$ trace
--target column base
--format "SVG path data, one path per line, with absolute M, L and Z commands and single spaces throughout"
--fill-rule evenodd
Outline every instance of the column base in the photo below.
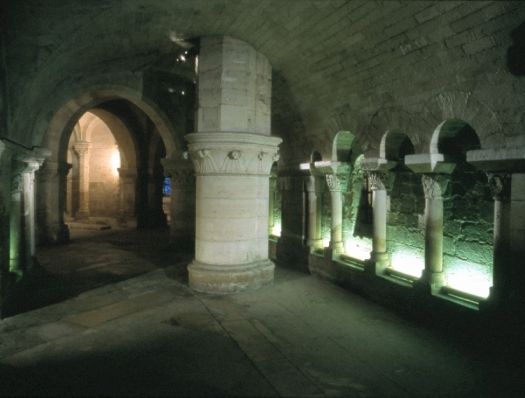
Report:
M 335 243 L 330 242 L 330 246 L 328 246 L 332 249 L 332 253 L 334 257 L 335 256 L 343 254 L 345 250 L 344 247 L 344 245 L 342 241 L 338 241 L 340 242 L 333 242 Z
M 423 271 L 422 277 L 417 281 L 415 282 L 414 286 L 418 287 L 422 289 L 426 290 L 432 294 L 436 294 L 440 293 L 442 289 L 445 285 L 445 277 L 443 272 L 429 272 Z
M 225 294 L 257 289 L 265 285 L 272 284 L 274 277 L 274 264 L 269 260 L 264 260 L 247 264 L 233 265 L 222 265 L 204 264 L 195 260 L 188 266 L 189 278 L 189 284 L 192 289 L 199 292 L 215 294 Z
M 387 252 L 372 252 L 371 255 L 371 262 L 373 270 L 372 272 L 376 275 L 383 275 L 385 272 L 386 268 L 388 268 L 390 264 L 390 260 L 389 253 Z

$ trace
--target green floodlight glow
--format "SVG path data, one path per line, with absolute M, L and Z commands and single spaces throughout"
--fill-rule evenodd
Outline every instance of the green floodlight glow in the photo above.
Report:
M 276 220 L 272 228 L 271 233 L 274 236 L 276 236 L 280 237 L 281 235 L 281 222 Z
M 446 274 L 447 286 L 458 291 L 460 291 L 482 298 L 487 298 L 490 292 L 490 288 L 492 284 L 491 278 L 490 267 L 487 267 L 480 264 L 470 263 L 457 259 L 456 259 L 448 263 L 446 269 L 450 270 Z
M 368 259 L 370 256 L 371 248 L 369 243 L 365 241 L 356 239 L 347 239 L 344 244 L 345 254 L 350 257 L 363 261 Z
M 391 268 L 401 273 L 418 278 L 420 278 L 424 269 L 424 259 L 423 255 L 413 252 L 409 250 L 401 250 L 397 251 L 393 251 L 391 254 Z
M 330 230 L 325 230 L 327 231 L 324 231 L 322 240 L 323 246 L 323 248 L 325 248 L 329 247 L 331 238 L 330 235 Z

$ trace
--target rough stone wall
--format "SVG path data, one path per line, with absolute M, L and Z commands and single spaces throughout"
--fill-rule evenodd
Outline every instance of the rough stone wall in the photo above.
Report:
M 453 173 L 451 181 L 447 190 L 447 198 L 444 202 L 444 269 L 448 280 L 453 284 L 455 279 L 476 278 L 484 279 L 490 283 L 492 282 L 493 244 L 493 216 L 494 202 L 488 189 L 486 176 L 482 172 L 477 172 L 470 167 L 462 165 Z
M 404 266 L 398 262 L 406 261 L 407 258 L 412 258 L 416 267 L 424 265 L 424 225 L 421 223 L 424 211 L 425 201 L 421 183 L 421 176 L 404 169 L 395 172 L 392 188 L 390 192 L 390 209 L 387 220 L 387 241 L 389 250 L 392 255 L 393 266 Z
M 116 218 L 120 215 L 119 186 L 119 179 L 118 172 L 115 167 L 113 158 L 118 150 L 114 138 L 107 129 L 98 129 L 93 131 L 91 138 L 92 144 L 90 161 L 89 190 L 89 195 L 90 216 L 107 216 Z
M 9 1 L 6 8 L 8 31 L 6 42 L 10 76 L 9 91 L 12 114 L 11 133 L 24 141 L 30 141 L 31 120 L 27 120 L 27 113 L 34 113 L 61 82 L 74 84 L 96 75 L 103 76 L 139 70 L 158 56 L 179 50 L 176 37 L 194 37 L 213 34 L 224 34 L 244 40 L 266 56 L 285 82 L 297 114 L 280 117 L 284 125 L 304 125 L 308 133 L 299 140 L 288 140 L 305 158 L 317 145 L 326 155 L 333 134 L 342 128 L 354 131 L 359 135 L 365 150 L 376 150 L 387 125 L 377 122 L 368 132 L 373 116 L 381 109 L 388 109 L 390 122 L 401 123 L 399 114 L 407 114 L 412 136 L 416 138 L 420 149 L 424 148 L 434 127 L 445 117 L 459 114 L 485 137 L 482 141 L 487 145 L 503 145 L 506 140 L 495 140 L 494 131 L 483 131 L 487 126 L 505 136 L 508 144 L 523 143 L 524 120 L 522 116 L 524 83 L 515 79 L 506 69 L 506 52 L 511 43 L 510 33 L 525 19 L 525 5 L 521 2 L 436 2 L 302 1 L 298 2 L 266 1 L 227 2 L 145 1 L 136 0 L 127 2 L 100 1 L 95 5 L 85 5 L 79 1 L 51 3 L 44 1 L 23 2 Z M 288 137 L 286 129 L 275 126 L 274 132 Z

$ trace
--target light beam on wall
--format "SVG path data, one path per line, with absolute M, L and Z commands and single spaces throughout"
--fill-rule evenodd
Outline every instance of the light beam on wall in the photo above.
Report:
M 424 269 L 424 257 L 422 253 L 417 253 L 408 249 L 404 250 L 400 249 L 392 252 L 391 255 L 391 268 L 398 272 L 418 278 L 420 278 Z
M 364 261 L 370 257 L 371 248 L 366 242 L 355 239 L 347 239 L 344 244 L 345 254 L 349 257 Z
M 273 228 L 272 226 L 271 234 L 274 236 L 280 237 L 281 235 L 281 224 L 280 220 L 276 220 L 274 223 Z
M 490 268 L 479 264 L 471 263 L 457 259 L 452 259 L 447 265 L 449 272 L 446 273 L 447 286 L 459 291 L 463 292 L 482 298 L 487 298 L 490 292 L 490 288 L 492 284 Z
M 118 147 L 115 147 L 111 155 L 111 168 L 113 174 L 116 178 L 119 174 L 118 168 L 119 169 L 121 165 L 120 153 L 118 149 Z

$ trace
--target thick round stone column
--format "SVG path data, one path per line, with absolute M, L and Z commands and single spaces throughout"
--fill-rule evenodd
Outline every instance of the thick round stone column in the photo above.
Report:
M 272 163 L 277 160 L 277 151 L 280 138 L 252 134 L 216 132 L 217 133 L 196 133 L 186 136 L 189 142 L 189 150 L 196 172 L 196 226 L 195 259 L 189 267 L 189 282 L 191 287 L 198 291 L 218 293 L 227 293 L 257 288 L 273 281 L 274 264 L 268 259 L 268 244 L 269 176 Z
M 306 185 L 308 205 L 308 230 L 307 243 L 311 250 L 314 250 L 322 248 L 321 226 L 321 202 L 320 198 L 321 192 L 321 185 L 317 176 L 313 175 L 307 177 Z
M 326 177 L 327 184 L 331 195 L 331 235 L 330 246 L 332 249 L 333 254 L 340 254 L 344 252 L 343 233 L 343 197 L 342 199 L 343 181 L 339 176 L 334 174 L 328 174 Z
M 375 270 L 376 274 L 382 274 L 389 265 L 389 257 L 387 249 L 387 190 L 384 181 L 386 177 L 384 173 L 376 172 L 370 172 L 369 177 L 370 187 L 372 191 L 373 226 L 372 253 L 372 259 L 375 265 Z
M 33 264 L 32 260 L 36 250 L 36 227 L 35 218 L 36 214 L 35 199 L 35 172 L 41 167 L 41 162 L 28 160 L 22 175 L 23 195 L 23 209 L 24 221 L 25 241 L 26 263 L 27 268 L 31 268 Z
M 119 189 L 120 211 L 120 221 L 124 224 L 131 221 L 135 221 L 135 202 L 136 192 L 137 170 L 133 169 L 118 168 L 119 178 Z
M 425 211 L 424 215 L 425 225 L 425 268 L 421 280 L 429 285 L 433 293 L 438 293 L 445 283 L 443 268 L 443 195 L 450 177 L 446 175 L 434 174 L 426 174 L 422 176 L 422 181 L 425 198 Z
M 161 160 L 165 175 L 170 178 L 171 186 L 170 217 L 170 242 L 177 245 L 178 248 L 193 249 L 194 245 L 195 229 L 195 181 L 194 172 L 190 162 L 187 158 L 189 153 L 184 153 L 184 157 L 180 159 L 166 158 Z
M 84 141 L 80 141 L 74 144 L 74 149 L 78 155 L 79 161 L 79 208 L 76 217 L 78 219 L 89 218 L 89 173 L 90 167 L 89 163 L 90 159 L 90 153 L 91 143 Z
M 69 231 L 68 227 L 64 222 L 65 201 L 67 196 L 66 189 L 66 183 L 67 177 L 72 165 L 68 163 L 46 160 L 43 166 L 37 173 L 37 183 L 38 193 L 37 198 L 38 204 L 37 221 L 39 226 L 38 233 L 39 242 L 52 243 L 66 243 L 69 239 Z

